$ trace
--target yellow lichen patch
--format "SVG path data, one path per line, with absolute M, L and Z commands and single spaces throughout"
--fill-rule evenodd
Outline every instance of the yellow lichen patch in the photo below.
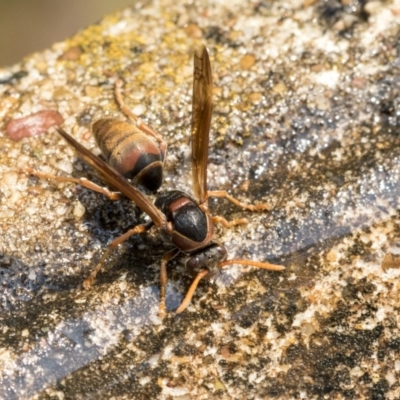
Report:
M 332 262 L 336 261 L 337 260 L 337 256 L 338 256 L 336 251 L 333 249 L 327 253 L 326 257 L 327 261 Z
M 240 61 L 240 65 L 243 70 L 248 70 L 256 63 L 256 59 L 254 55 L 252 54 L 246 54 L 245 57 L 244 55 Z
M 218 380 L 215 380 L 214 383 L 214 389 L 217 391 L 226 391 L 226 388 L 222 381 Z
M 286 92 L 287 90 L 287 88 L 284 82 L 282 81 L 280 82 L 278 82 L 273 88 L 273 92 L 277 94 L 282 94 Z
M 252 93 L 251 93 L 249 97 L 251 102 L 254 103 L 259 103 L 262 99 L 262 94 L 259 92 L 254 92 Z
M 84 91 L 85 89 L 85 94 L 90 97 L 96 98 L 97 97 L 101 94 L 101 88 L 97 86 L 86 85 Z
M 118 35 L 108 35 L 104 33 L 104 21 L 102 25 L 94 25 L 89 27 L 65 42 L 65 52 L 60 56 L 59 61 L 76 68 L 77 63 L 82 66 L 86 66 L 93 70 L 100 71 L 105 67 L 102 61 L 105 57 L 110 61 L 107 65 L 107 70 L 114 73 L 126 67 L 126 61 L 134 58 L 131 47 L 143 45 L 145 42 L 144 38 L 133 31 L 123 32 Z

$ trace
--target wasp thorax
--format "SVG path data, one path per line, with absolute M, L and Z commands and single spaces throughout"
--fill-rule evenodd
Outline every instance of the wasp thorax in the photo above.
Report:
M 113 118 L 105 118 L 97 121 L 93 124 L 92 129 L 94 136 L 99 147 L 107 161 L 113 168 L 128 179 L 132 179 L 137 183 L 154 192 L 158 190 L 162 183 L 163 175 L 163 156 L 157 143 L 150 137 L 144 133 L 133 124 Z
M 155 206 L 161 210 L 165 214 L 167 221 L 171 223 L 173 230 L 171 237 L 172 243 L 183 252 L 188 253 L 195 251 L 209 243 L 213 233 L 213 229 L 211 217 L 203 211 L 191 197 L 182 191 L 176 190 L 164 192 L 159 193 L 155 202 Z
M 219 263 L 225 261 L 227 257 L 227 252 L 224 246 L 216 243 L 212 243 L 211 245 L 196 252 L 191 254 L 186 262 L 186 266 L 189 273 L 195 276 L 202 270 L 206 269 L 210 272 L 205 278 L 210 278 L 220 272 Z

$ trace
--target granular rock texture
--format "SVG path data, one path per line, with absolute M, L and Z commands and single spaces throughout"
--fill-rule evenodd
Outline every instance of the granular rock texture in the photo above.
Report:
M 324 399 L 395 399 L 400 397 L 400 283 L 400 1 L 323 0 L 174 2 L 167 0 L 121 10 L 47 50 L 29 56 L 14 66 L 0 71 L 0 397 L 7 399 L 87 399 L 94 398 L 159 399 Z M 147 218 L 128 200 L 113 202 L 76 184 L 36 179 L 28 173 L 27 167 L 62 176 L 86 177 L 103 184 L 52 128 L 38 136 L 28 135 L 17 142 L 10 139 L 5 128 L 13 120 L 43 112 L 60 114 L 63 128 L 98 155 L 89 124 L 101 117 L 122 117 L 112 96 L 115 79 L 123 79 L 126 105 L 166 138 L 168 145 L 164 187 L 190 191 L 190 122 L 193 49 L 202 42 L 209 47 L 215 87 L 209 163 L 209 189 L 224 189 L 245 202 L 269 202 L 272 211 L 250 213 L 218 199 L 209 201 L 212 212 L 228 219 L 246 217 L 250 224 L 230 229 L 218 228 L 215 237 L 226 245 L 230 256 L 284 264 L 285 272 L 271 272 L 235 266 L 223 270 L 214 282 L 202 282 L 187 310 L 177 317 L 174 313 L 191 282 L 178 258 L 168 267 L 167 318 L 158 318 L 159 268 L 162 255 L 171 247 L 155 231 L 132 238 L 111 255 L 90 291 L 83 290 L 82 283 L 102 254 L 109 241 Z

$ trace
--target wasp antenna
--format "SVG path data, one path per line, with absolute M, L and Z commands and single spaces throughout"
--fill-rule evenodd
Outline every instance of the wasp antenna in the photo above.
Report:
M 285 269 L 285 267 L 281 265 L 278 265 L 265 262 L 260 262 L 251 260 L 237 259 L 232 259 L 230 260 L 226 260 L 218 264 L 219 268 L 221 268 L 227 265 L 239 264 L 240 265 L 252 266 L 257 268 L 270 270 L 275 271 L 280 271 Z

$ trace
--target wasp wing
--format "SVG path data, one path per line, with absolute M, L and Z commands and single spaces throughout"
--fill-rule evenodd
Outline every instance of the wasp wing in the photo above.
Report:
M 117 172 L 105 162 L 91 152 L 78 142 L 61 128 L 57 128 L 58 133 L 73 147 L 76 149 L 80 158 L 103 176 L 109 184 L 135 203 L 142 211 L 149 215 L 155 225 L 159 227 L 167 222 L 163 213 L 151 202 L 149 198 L 136 188 L 131 185 L 129 181 Z
M 212 74 L 209 56 L 206 47 L 203 46 L 195 51 L 194 58 L 193 90 L 192 111 L 192 166 L 193 192 L 196 199 L 200 204 L 205 203 L 207 199 L 207 172 L 208 156 L 209 136 L 212 113 Z

